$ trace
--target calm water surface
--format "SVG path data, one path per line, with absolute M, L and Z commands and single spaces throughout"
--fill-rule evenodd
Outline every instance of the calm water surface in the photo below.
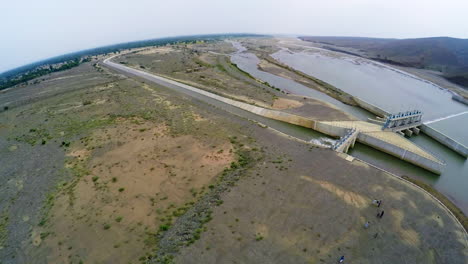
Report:
M 466 106 L 451 100 L 451 93 L 437 87 L 427 82 L 395 71 L 379 65 L 349 58 L 345 56 L 329 57 L 323 55 L 303 52 L 297 54 L 284 50 L 274 54 L 275 58 L 299 70 L 332 84 L 339 88 L 391 112 L 395 112 L 417 108 L 424 111 L 426 120 L 431 120 L 463 112 L 468 110 Z M 439 176 L 387 154 L 358 143 L 348 154 L 352 155 L 400 175 L 406 175 L 423 181 L 430 184 L 454 201 L 464 212 L 468 213 L 468 166 L 467 160 L 441 144 L 423 134 L 409 138 L 410 140 L 444 160 L 447 164 L 443 173 Z M 235 41 L 233 44 L 239 51 L 231 55 L 231 60 L 240 68 L 253 76 L 269 83 L 274 86 L 291 93 L 311 97 L 328 102 L 351 114 L 363 120 L 373 116 L 366 111 L 359 108 L 346 105 L 327 95 L 299 84 L 293 81 L 268 73 L 259 70 L 257 66 L 259 60 L 254 54 L 246 52 L 245 48 Z M 432 123 L 429 125 L 455 138 L 468 145 L 468 113 Z
M 462 112 L 467 111 L 468 107 L 451 99 L 452 95 L 450 91 L 440 88 L 432 84 L 399 72 L 391 68 L 383 66 L 362 58 L 348 56 L 330 52 L 325 52 L 321 50 L 310 50 L 296 53 L 284 49 L 273 54 L 272 57 L 294 68 L 312 76 L 316 77 L 368 102 L 378 106 L 388 112 L 396 112 L 408 110 L 418 109 L 424 112 L 424 120 L 430 120 Z

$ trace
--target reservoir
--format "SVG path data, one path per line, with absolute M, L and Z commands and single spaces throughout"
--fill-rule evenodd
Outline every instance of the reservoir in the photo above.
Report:
M 300 71 L 329 83 L 342 90 L 380 107 L 389 112 L 396 112 L 417 109 L 424 111 L 424 121 L 439 120 L 428 124 L 432 127 L 468 146 L 468 112 L 468 107 L 451 99 L 451 92 L 411 75 L 371 61 L 351 56 L 318 50 L 293 52 L 284 48 L 272 55 L 276 59 Z M 448 197 L 464 212 L 468 214 L 468 163 L 465 158 L 423 134 L 408 139 L 432 153 L 446 162 L 445 171 L 439 176 L 403 161 L 397 158 L 361 144 L 356 144 L 355 148 L 350 150 L 349 154 L 401 176 L 405 175 L 425 182 L 431 185 Z M 231 55 L 231 60 L 240 68 L 253 76 L 285 91 L 298 95 L 307 96 L 330 103 L 362 120 L 374 115 L 358 107 L 346 105 L 329 96 L 288 79 L 259 70 L 257 66 L 259 60 L 254 54 L 246 52 L 244 47 L 236 42 L 232 43 L 239 51 Z

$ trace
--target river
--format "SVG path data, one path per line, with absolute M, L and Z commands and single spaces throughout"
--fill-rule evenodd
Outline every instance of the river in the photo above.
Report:
M 310 49 L 306 51 L 294 52 L 283 47 L 280 51 L 271 55 L 276 59 L 296 69 L 327 82 L 351 94 L 378 106 L 390 112 L 418 109 L 424 111 L 424 121 L 442 119 L 429 124 L 432 126 L 466 145 L 468 144 L 468 114 L 460 114 L 467 111 L 468 107 L 451 99 L 452 93 L 427 81 L 384 65 L 360 58 L 324 51 Z M 406 175 L 423 181 L 431 185 L 448 197 L 467 214 L 468 212 L 468 161 L 451 150 L 425 135 L 409 137 L 410 140 L 444 160 L 447 164 L 443 173 L 438 176 L 418 167 L 400 160 L 392 156 L 358 143 L 349 153 L 354 156 L 399 175 Z M 259 59 L 253 54 L 248 52 L 237 42 L 232 42 L 238 51 L 231 55 L 231 60 L 240 68 L 255 77 L 267 82 L 276 87 L 291 93 L 309 97 L 328 102 L 353 115 L 362 120 L 373 117 L 370 113 L 357 107 L 346 105 L 328 95 L 304 86 L 288 79 L 265 72 L 258 69 Z M 445 116 L 453 116 L 444 120 Z M 303 139 L 307 139 L 303 131 Z

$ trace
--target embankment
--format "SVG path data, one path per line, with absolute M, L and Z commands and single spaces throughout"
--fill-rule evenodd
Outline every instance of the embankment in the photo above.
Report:
M 442 204 L 446 206 L 448 210 L 452 212 L 455 217 L 456 217 L 467 232 L 468 232 L 468 219 L 461 209 L 456 206 L 455 204 L 442 194 L 429 185 L 419 180 L 414 179 L 404 175 L 402 178 L 418 186 L 423 189 L 429 193 L 442 203 Z
M 357 106 L 358 106 L 380 117 L 384 117 L 390 113 L 376 106 L 361 99 L 357 97 L 353 97 L 353 100 L 356 102 Z

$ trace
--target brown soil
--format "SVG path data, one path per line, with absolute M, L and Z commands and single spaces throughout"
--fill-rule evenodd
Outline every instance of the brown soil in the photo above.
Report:
M 327 121 L 338 121 L 353 120 L 357 120 L 356 118 L 349 114 L 339 109 L 331 104 L 310 98 L 305 98 L 297 96 L 290 96 L 296 99 L 296 101 L 300 101 L 301 105 L 297 107 L 292 108 L 282 109 L 286 112 L 306 117 L 314 120 Z
M 42 246 L 49 249 L 48 259 L 49 263 L 64 263 L 70 260 L 101 263 L 125 263 L 136 260 L 153 246 L 150 235 L 169 217 L 171 209 L 180 207 L 193 200 L 202 189 L 233 160 L 232 146 L 229 142 L 213 147 L 191 136 L 168 136 L 167 127 L 135 119 L 121 121 L 114 127 L 98 131 L 81 145 L 75 146 L 69 155 L 73 157 L 69 164 L 73 169 L 82 164 L 89 169 L 89 175 L 85 175 L 58 196 L 52 211 L 51 227 L 34 230 L 32 237 L 33 243 L 38 246 L 41 244 L 41 234 L 50 234 L 46 240 L 42 241 Z
M 282 110 L 283 109 L 296 108 L 304 105 L 300 102 L 295 100 L 283 98 L 279 98 L 275 100 L 274 101 L 272 107 L 274 109 L 278 109 Z

